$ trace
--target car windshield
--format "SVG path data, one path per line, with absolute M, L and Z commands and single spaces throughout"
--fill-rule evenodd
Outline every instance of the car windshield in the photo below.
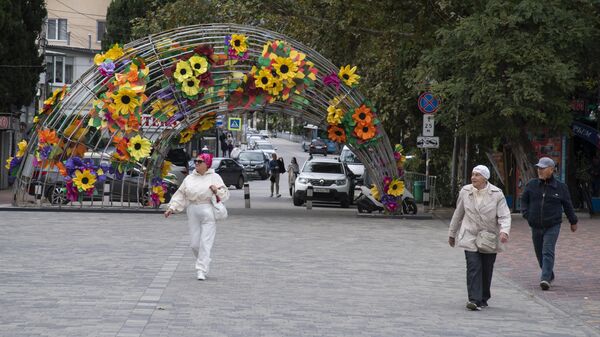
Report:
M 340 160 L 343 162 L 351 164 L 361 164 L 361 163 L 355 155 L 350 151 L 342 151 L 340 156 Z
M 262 153 L 256 152 L 243 152 L 239 154 L 238 160 L 247 161 L 262 161 L 264 160 L 264 156 Z
M 304 166 L 303 171 L 303 172 L 326 173 L 343 173 L 342 165 L 339 163 L 333 163 L 313 162 L 309 162 Z
M 259 149 L 273 149 L 273 145 L 272 144 L 262 143 L 257 143 L 256 147 Z
M 313 140 L 312 143 L 312 145 L 321 146 L 327 145 L 321 140 Z

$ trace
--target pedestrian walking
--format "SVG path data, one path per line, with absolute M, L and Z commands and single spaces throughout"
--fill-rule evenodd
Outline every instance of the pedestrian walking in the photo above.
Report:
M 272 160 L 269 161 L 270 178 L 271 184 L 271 188 L 270 186 L 271 193 L 270 197 L 274 197 L 274 191 L 277 198 L 281 197 L 281 194 L 279 192 L 280 170 L 280 163 L 277 159 L 277 155 L 274 153 L 272 153 Z
M 466 273 L 468 297 L 467 308 L 475 311 L 488 306 L 488 301 L 492 295 L 490 290 L 494 265 L 497 253 L 504 250 L 504 245 L 508 240 L 511 224 L 511 215 L 502 190 L 488 182 L 490 175 L 489 169 L 483 165 L 479 165 L 473 168 L 471 178 L 472 184 L 466 185 L 460 190 L 455 211 L 449 227 L 449 236 L 448 243 L 452 248 L 456 244 L 465 250 L 466 266 Z
M 531 180 L 527 183 L 521 198 L 521 208 L 522 216 L 527 220 L 532 232 L 532 240 L 537 260 L 541 269 L 540 286 L 542 290 L 548 290 L 556 277 L 553 270 L 555 259 L 555 248 L 561 226 L 563 209 L 569 221 L 571 231 L 576 232 L 578 219 L 575 213 L 571 202 L 570 195 L 567 185 L 554 178 L 555 163 L 550 157 L 541 157 L 536 165 L 538 177 Z
M 294 197 L 293 196 L 294 191 L 295 187 L 295 180 L 297 176 L 299 173 L 299 166 L 295 157 L 294 158 L 293 156 L 287 169 L 288 173 L 288 180 L 290 196 Z
M 187 208 L 187 213 L 191 242 L 190 246 L 196 260 L 195 265 L 198 280 L 204 280 L 209 271 L 209 267 L 211 260 L 210 256 L 216 232 L 216 222 L 211 198 L 215 195 L 221 202 L 226 201 L 229 197 L 229 190 L 224 184 L 222 178 L 214 170 L 209 168 L 212 164 L 212 155 L 208 154 L 200 154 L 195 160 L 195 170 L 185 178 L 178 189 L 173 195 L 167 209 L 164 214 L 167 219 L 171 214 L 181 212 Z

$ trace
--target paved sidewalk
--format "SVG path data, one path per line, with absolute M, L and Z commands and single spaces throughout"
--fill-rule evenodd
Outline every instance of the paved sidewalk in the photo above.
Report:
M 567 272 L 560 266 L 556 289 L 546 294 L 524 285 L 536 278 L 536 271 L 529 269 L 530 261 L 500 257 L 492 288 L 493 294 L 489 309 L 472 313 L 464 308 L 466 297 L 464 253 L 446 246 L 447 222 L 440 220 L 362 219 L 349 212 L 305 212 L 289 210 L 285 212 L 264 211 L 270 216 L 260 216 L 255 212 L 231 217 L 218 226 L 210 274 L 205 282 L 195 280 L 191 255 L 187 247 L 187 226 L 184 214 L 166 220 L 159 214 L 110 214 L 19 212 L 0 212 L 0 308 L 0 336 L 389 336 L 600 336 L 597 321 L 600 304 L 598 297 L 589 297 L 585 304 L 589 316 L 581 316 L 548 296 L 567 282 Z M 561 266 L 568 255 L 583 253 L 579 247 L 565 247 L 561 236 L 558 258 Z M 511 249 L 517 253 L 526 236 L 517 226 L 511 237 Z M 529 275 L 522 281 L 512 276 L 524 273 L 516 267 L 522 262 Z M 581 239 L 589 234 L 582 223 Z

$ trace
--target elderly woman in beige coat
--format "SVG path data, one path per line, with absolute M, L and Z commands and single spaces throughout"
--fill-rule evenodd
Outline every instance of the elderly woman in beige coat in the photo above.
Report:
M 497 187 L 488 182 L 490 175 L 489 169 L 483 165 L 479 165 L 473 168 L 471 179 L 472 184 L 464 186 L 459 193 L 456 208 L 449 227 L 449 245 L 453 248 L 457 242 L 457 246 L 465 250 L 467 269 L 467 279 L 468 301 L 466 307 L 470 310 L 479 310 L 488 306 L 487 302 L 491 296 L 490 289 L 496 253 L 504 250 L 504 245 L 508 240 L 511 224 L 511 216 L 503 192 Z M 493 233 L 491 242 L 493 247 L 490 251 L 482 252 L 482 248 L 477 248 L 476 241 L 478 235 L 482 230 Z

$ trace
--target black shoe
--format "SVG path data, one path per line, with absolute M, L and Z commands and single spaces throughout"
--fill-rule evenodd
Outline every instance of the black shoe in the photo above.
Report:
M 488 305 L 487 301 L 482 301 L 480 305 L 481 308 L 487 308 L 488 306 Z
M 541 289 L 545 291 L 550 289 L 550 282 L 544 280 L 540 282 L 540 285 Z
M 480 311 L 481 309 L 482 308 L 475 303 L 473 302 L 467 302 L 466 307 L 468 309 L 472 311 Z

